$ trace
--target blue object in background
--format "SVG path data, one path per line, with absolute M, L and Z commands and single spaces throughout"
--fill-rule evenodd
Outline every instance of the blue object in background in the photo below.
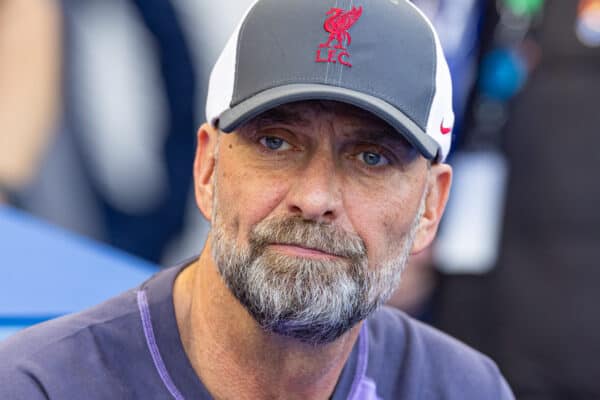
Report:
M 525 61 L 514 50 L 498 48 L 492 51 L 485 56 L 482 62 L 480 80 L 479 82 L 480 90 L 489 97 L 502 101 L 506 101 L 512 98 L 521 89 L 527 78 L 527 69 Z
M 22 328 L 57 316 L 81 310 L 101 302 L 130 288 L 137 286 L 157 271 L 159 267 L 123 252 L 78 236 L 40 221 L 12 208 L 0 206 L 0 292 L 0 340 Z

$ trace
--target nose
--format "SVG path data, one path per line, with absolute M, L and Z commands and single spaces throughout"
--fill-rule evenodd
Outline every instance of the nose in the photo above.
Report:
M 300 173 L 297 174 L 291 186 L 286 198 L 288 211 L 305 219 L 317 222 L 329 223 L 336 219 L 340 213 L 342 205 L 341 183 L 339 173 L 336 172 L 336 166 L 333 157 L 328 154 L 317 154 L 310 159 Z

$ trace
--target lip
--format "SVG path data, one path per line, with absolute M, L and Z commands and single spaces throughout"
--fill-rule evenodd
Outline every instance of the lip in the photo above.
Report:
M 299 257 L 311 258 L 320 259 L 326 259 L 339 258 L 339 256 L 335 254 L 329 253 L 318 249 L 308 248 L 297 245 L 287 244 L 273 243 L 269 245 L 272 250 L 289 255 Z

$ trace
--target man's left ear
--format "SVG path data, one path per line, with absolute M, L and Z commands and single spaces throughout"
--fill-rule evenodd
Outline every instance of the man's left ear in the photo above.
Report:
M 434 239 L 447 202 L 452 180 L 452 169 L 448 164 L 438 163 L 431 166 L 427 184 L 428 190 L 425 199 L 425 208 L 416 233 L 411 254 L 415 254 L 420 252 L 430 245 Z

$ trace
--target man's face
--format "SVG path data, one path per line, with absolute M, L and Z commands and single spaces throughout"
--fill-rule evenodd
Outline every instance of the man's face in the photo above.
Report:
M 217 161 L 213 176 L 212 227 L 211 242 L 213 257 L 226 284 L 261 326 L 270 331 L 312 343 L 324 343 L 335 340 L 387 299 L 399 282 L 400 274 L 412 247 L 425 205 L 428 172 L 427 163 L 412 147 L 386 124 L 368 113 L 349 106 L 331 102 L 303 102 L 283 106 L 259 116 L 234 134 L 220 136 Z

